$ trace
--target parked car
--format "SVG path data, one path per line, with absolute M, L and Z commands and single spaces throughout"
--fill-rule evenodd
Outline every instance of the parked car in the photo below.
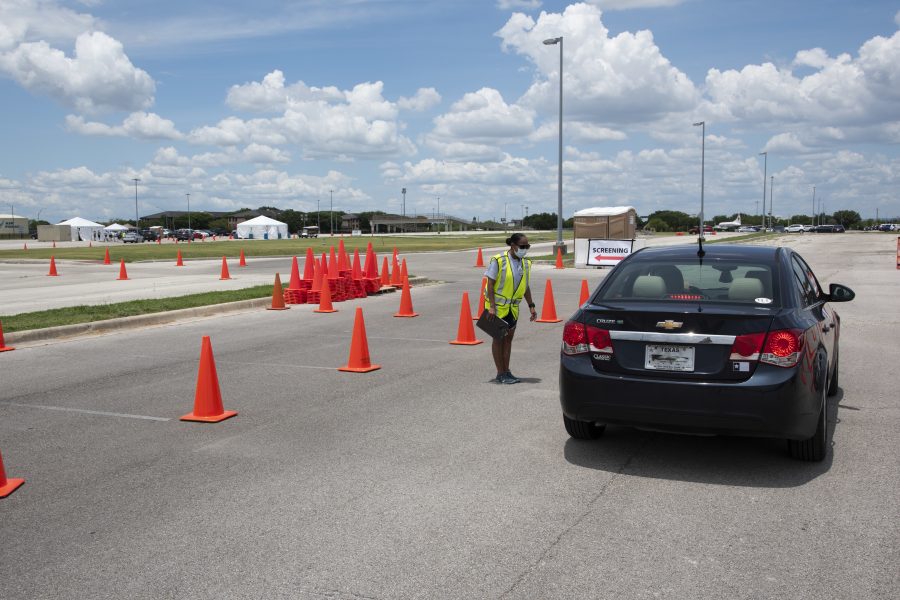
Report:
M 760 231 L 760 227 L 754 226 L 742 226 L 737 229 L 737 232 L 742 233 L 753 233 L 758 232 Z
M 813 232 L 815 228 L 815 226 L 810 224 L 811 225 L 803 225 L 803 231 L 806 232 Z
M 131 230 L 133 231 L 128 231 L 123 234 L 122 239 L 123 243 L 141 243 L 145 240 L 139 232 Z
M 803 460 L 821 461 L 828 451 L 825 396 L 838 393 L 840 318 L 830 304 L 854 299 L 853 290 L 834 282 L 825 293 L 807 263 L 793 249 L 736 245 L 709 245 L 702 256 L 695 245 L 639 249 L 610 272 L 590 298 L 565 325 L 561 349 L 559 385 L 564 425 L 571 438 L 598 438 L 608 424 L 675 432 L 785 438 L 792 457 Z
M 139 232 L 145 241 L 149 241 L 151 242 L 156 241 L 160 238 L 156 231 L 150 229 L 146 229 Z
M 193 229 L 182 228 L 184 229 L 179 229 L 175 231 L 175 238 L 180 241 L 187 241 L 192 239 L 193 235 Z
M 803 225 L 799 224 L 789 224 L 785 229 L 785 233 L 803 233 L 805 230 Z
M 829 225 L 819 225 L 815 227 L 814 232 L 817 233 L 835 233 L 834 227 L 836 226 L 828 224 Z
M 694 226 L 689 229 L 689 234 L 694 235 L 699 233 L 699 226 Z M 704 225 L 704 233 L 709 233 L 714 231 L 712 226 L 708 225 Z

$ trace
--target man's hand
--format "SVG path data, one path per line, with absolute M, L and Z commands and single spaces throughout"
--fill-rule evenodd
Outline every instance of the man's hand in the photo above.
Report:
M 491 305 L 488 309 L 489 317 L 493 319 L 496 315 L 496 307 Z
M 537 313 L 535 307 L 530 307 L 530 321 L 534 322 L 537 318 Z

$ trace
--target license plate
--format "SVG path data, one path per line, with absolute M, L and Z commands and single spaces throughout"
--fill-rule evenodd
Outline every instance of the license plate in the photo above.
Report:
M 654 345 L 648 344 L 645 349 L 645 368 L 651 370 L 659 370 L 685 372 L 690 372 L 694 371 L 694 348 L 690 346 L 668 345 Z

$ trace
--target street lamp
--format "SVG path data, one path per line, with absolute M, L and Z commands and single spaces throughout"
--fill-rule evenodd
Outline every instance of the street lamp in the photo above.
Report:
M 564 254 L 566 253 L 566 248 L 562 239 L 562 228 L 563 224 L 562 209 L 562 183 L 563 161 L 563 36 L 555 38 L 550 38 L 543 41 L 544 45 L 554 45 L 558 44 L 560 49 L 559 56 L 560 60 L 559 77 L 559 131 L 558 154 L 558 206 L 557 229 L 557 237 L 556 248 Z
M 769 219 L 768 219 L 770 227 L 774 228 L 773 217 L 773 197 L 774 179 L 774 175 L 770 177 L 769 203 Z
M 704 197 L 705 175 L 705 121 L 700 121 L 702 122 L 693 123 L 693 126 L 701 126 L 702 130 L 701 136 L 702 140 L 701 169 L 701 204 L 699 216 L 700 220 L 699 227 L 699 235 L 701 238 L 705 238 L 704 231 Z
M 763 221 L 761 222 L 763 231 L 766 229 L 765 225 L 766 203 L 766 189 L 767 167 L 767 151 L 757 154 L 764 156 L 764 166 L 763 189 L 763 198 L 762 213 L 761 217 Z
M 189 236 L 189 241 L 192 241 L 193 236 L 193 232 L 191 230 L 191 221 L 190 198 L 191 193 L 186 193 L 187 207 L 188 224 Z
M 137 231 L 139 231 L 138 206 L 138 199 L 137 195 L 138 191 L 138 184 L 141 180 L 138 178 L 133 178 L 134 183 L 135 187 L 135 212 L 136 220 L 135 226 Z
M 333 236 L 333 225 L 334 221 L 333 216 L 333 190 L 329 190 L 330 192 L 330 236 L 334 237 Z
M 813 210 L 812 214 L 813 220 L 811 224 L 815 225 L 814 219 L 815 217 L 815 203 L 816 187 L 814 184 L 813 188 L 813 192 L 812 199 Z

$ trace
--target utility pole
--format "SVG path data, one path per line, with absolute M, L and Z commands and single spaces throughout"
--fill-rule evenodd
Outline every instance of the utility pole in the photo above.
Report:
M 188 225 L 188 229 L 191 230 L 191 221 L 190 198 L 191 193 L 186 193 L 187 203 Z M 193 234 L 192 230 L 190 233 L 190 238 L 188 239 L 192 239 L 193 235 Z
M 816 187 L 814 184 L 813 189 L 812 201 L 813 211 L 813 218 L 815 214 L 815 201 L 816 191 Z M 813 226 L 814 224 L 814 219 L 812 222 Z
M 770 177 L 769 203 L 769 222 L 770 226 L 774 226 L 773 219 L 773 195 L 774 179 L 774 175 Z
M 758 154 L 764 156 L 764 166 L 763 189 L 763 197 L 762 206 L 761 221 L 763 232 L 766 228 L 765 225 L 766 203 L 766 190 L 767 168 L 767 151 Z
M 333 230 L 334 221 L 333 216 L 333 190 L 329 190 L 330 192 L 330 234 L 332 237 L 334 233 Z
M 705 176 L 705 121 L 701 121 L 693 124 L 695 126 L 701 126 L 702 130 L 701 167 L 701 204 L 699 216 L 699 238 L 705 238 L 704 231 L 704 198 Z
M 133 178 L 135 186 L 135 217 L 136 215 L 135 223 L 136 231 L 139 231 L 138 206 L 138 199 L 137 195 L 138 191 L 138 184 L 141 180 L 138 178 Z

